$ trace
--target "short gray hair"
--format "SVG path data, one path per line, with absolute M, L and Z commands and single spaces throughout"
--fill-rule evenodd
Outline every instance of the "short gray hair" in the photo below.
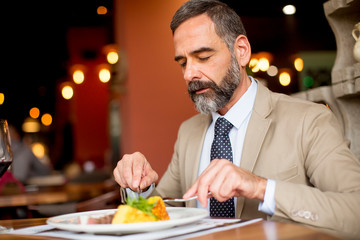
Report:
M 205 13 L 208 15 L 215 25 L 215 31 L 217 34 L 225 43 L 230 50 L 233 50 L 233 45 L 236 39 L 240 35 L 247 35 L 239 15 L 235 11 L 226 4 L 216 0 L 190 0 L 186 2 L 178 9 L 174 15 L 170 25 L 173 34 L 180 24 L 189 19 Z

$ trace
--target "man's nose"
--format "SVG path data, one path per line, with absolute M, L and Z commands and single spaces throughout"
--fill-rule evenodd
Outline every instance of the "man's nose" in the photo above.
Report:
M 186 82 L 189 82 L 195 79 L 201 79 L 201 73 L 197 66 L 198 65 L 193 64 L 188 62 L 184 70 L 184 78 Z

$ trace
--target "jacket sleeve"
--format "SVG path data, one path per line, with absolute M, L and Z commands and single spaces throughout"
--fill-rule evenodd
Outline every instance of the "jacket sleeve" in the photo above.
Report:
M 183 193 L 181 187 L 181 179 L 179 165 L 179 153 L 178 155 L 179 147 L 179 135 L 174 147 L 174 151 L 170 164 L 169 164 L 167 169 L 156 187 L 155 191 L 150 195 L 157 195 L 163 197 L 177 198 L 181 198 Z M 175 203 L 167 204 L 173 206 L 182 207 L 185 205 L 182 203 L 177 203 L 173 202 Z
M 360 162 L 348 148 L 348 141 L 344 138 L 337 121 L 331 111 L 310 111 L 304 119 L 302 127 L 302 138 L 301 142 L 303 151 L 304 161 L 304 166 L 309 182 L 309 186 L 283 181 L 276 181 L 275 198 L 276 205 L 275 212 L 271 219 L 276 220 L 294 221 L 313 226 L 322 228 L 327 231 L 341 236 L 347 238 L 358 238 L 360 234 L 359 221 L 360 223 Z

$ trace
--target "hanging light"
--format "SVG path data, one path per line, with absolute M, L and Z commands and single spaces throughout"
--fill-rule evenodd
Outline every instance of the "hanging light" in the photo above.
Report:
M 5 95 L 2 93 L 0 93 L 0 105 L 2 105 L 4 103 L 5 99 Z
M 68 100 L 72 98 L 74 93 L 73 88 L 71 86 L 67 85 L 65 85 L 64 87 L 63 85 L 61 92 L 64 99 Z
M 72 66 L 71 67 L 69 71 L 72 76 L 73 82 L 77 84 L 82 84 L 85 80 L 85 78 L 86 66 L 85 66 L 81 64 L 76 64 Z
M 97 14 L 99 15 L 103 15 L 107 14 L 107 10 L 108 11 L 106 7 L 104 6 L 99 6 L 97 9 Z
M 300 58 L 296 58 L 294 61 L 294 66 L 297 71 L 301 72 L 303 70 L 304 64 L 302 59 Z
M 269 68 L 270 64 L 268 59 L 264 57 L 262 58 L 260 58 L 258 64 L 260 70 L 263 71 L 267 71 Z
M 282 86 L 287 86 L 289 85 L 291 81 L 291 77 L 289 73 L 287 72 L 282 72 L 279 76 L 279 81 Z
M 295 14 L 296 10 L 295 6 L 293 5 L 287 5 L 282 8 L 284 9 L 282 9 L 284 14 L 287 15 L 291 15 Z
M 80 84 L 84 82 L 85 76 L 83 71 L 81 70 L 76 70 L 75 72 L 74 70 L 73 76 L 73 80 L 76 84 Z
M 109 82 L 111 77 L 111 73 L 108 67 L 106 66 L 100 66 L 99 74 L 98 75 L 101 82 L 105 83 Z
M 44 144 L 39 142 L 36 142 L 31 145 L 31 147 L 32 151 L 36 157 L 41 159 L 42 158 L 45 156 L 45 152 L 46 152 L 45 146 Z
M 35 107 L 34 107 L 30 109 L 29 114 L 31 118 L 35 119 L 39 117 L 40 113 L 40 112 L 39 108 Z
M 23 132 L 28 133 L 32 133 L 39 132 L 40 130 L 40 123 L 35 119 L 30 118 L 26 118 L 23 123 L 22 126 L 22 128 Z
M 51 114 L 47 113 L 46 113 L 41 117 L 41 121 L 44 126 L 50 126 L 52 123 L 52 118 Z
M 107 55 L 107 59 L 108 63 L 113 64 L 117 63 L 119 58 L 119 56 L 117 52 L 113 51 L 109 52 Z
M 272 65 L 271 65 L 267 71 L 267 73 L 268 75 L 273 77 L 277 75 L 278 73 L 278 68 L 276 66 Z

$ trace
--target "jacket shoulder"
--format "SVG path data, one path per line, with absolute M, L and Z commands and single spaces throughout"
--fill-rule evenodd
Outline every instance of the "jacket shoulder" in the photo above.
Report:
M 201 126 L 210 124 L 211 119 L 211 115 L 198 114 L 184 121 L 180 126 L 180 130 L 184 129 L 200 127 Z

